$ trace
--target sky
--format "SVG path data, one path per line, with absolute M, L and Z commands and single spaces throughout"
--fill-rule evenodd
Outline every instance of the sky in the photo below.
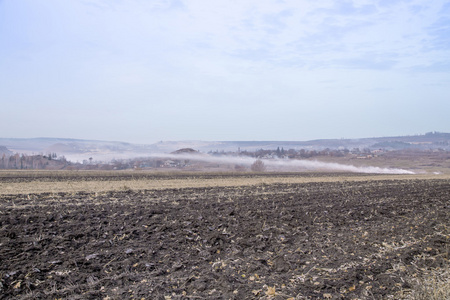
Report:
M 421 134 L 431 131 L 450 132 L 450 2 L 442 0 L 313 0 L 64 0 L 0 0 L 0 138 L 54 137 L 119 141 L 147 144 L 162 141 L 198 140 L 219 141 L 269 140 L 292 141 L 333 138 L 354 138 Z

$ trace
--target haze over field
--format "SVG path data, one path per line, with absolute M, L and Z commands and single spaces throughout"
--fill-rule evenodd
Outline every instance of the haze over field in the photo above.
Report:
M 305 160 L 277 159 L 260 159 L 266 167 L 284 171 L 288 170 L 303 171 L 307 170 L 312 171 L 329 171 L 350 172 L 361 173 L 384 174 L 414 174 L 414 172 L 396 168 L 383 168 L 370 166 L 364 167 L 360 167 L 335 163 Z M 248 167 L 252 165 L 255 161 L 255 158 L 243 156 L 219 156 L 184 154 L 160 154 L 151 155 L 156 158 L 180 160 L 194 160 L 212 163 L 225 164 L 236 164 Z
M 269 171 L 329 171 L 398 174 L 426 173 L 431 172 L 435 173 L 448 172 L 450 165 L 448 160 L 450 152 L 450 133 L 429 132 L 422 135 L 352 139 L 325 139 L 306 141 L 182 141 L 160 142 L 152 144 L 136 144 L 121 142 L 57 138 L 9 139 L 0 137 L 0 169 L 5 168 L 19 169 L 36 168 L 63 169 L 67 168 L 108 169 L 148 169 L 169 168 L 188 170 L 204 170 L 212 168 L 241 171 L 251 169 L 256 159 L 262 160 Z M 47 157 L 51 157 L 53 161 L 49 166 Z
M 406 135 L 434 131 L 449 132 L 450 90 L 450 5 L 449 1 L 401 0 L 379 1 L 364 0 L 344 1 L 201 1 L 195 0 L 115 1 L 1 0 L 0 5 L 0 137 L 37 137 L 41 136 L 120 141 L 149 144 L 164 140 L 250 141 L 255 140 L 297 141 L 324 138 L 345 138 Z

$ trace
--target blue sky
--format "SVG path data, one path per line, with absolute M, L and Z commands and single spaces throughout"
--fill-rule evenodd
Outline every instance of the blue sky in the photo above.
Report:
M 450 2 L 426 0 L 332 1 L 277 0 L 213 1 L 187 0 L 0 0 L 0 137 L 59 137 L 151 143 L 163 140 L 304 140 L 324 138 L 349 138 L 417 134 L 432 131 L 450 132 Z

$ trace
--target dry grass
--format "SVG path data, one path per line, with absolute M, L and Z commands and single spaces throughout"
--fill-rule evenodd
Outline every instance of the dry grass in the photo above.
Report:
M 412 287 L 411 292 L 403 299 L 414 300 L 437 300 L 450 299 L 450 268 L 448 264 L 445 267 L 428 271 L 424 274 L 418 278 L 412 278 Z
M 398 296 L 399 299 L 412 300 L 450 300 L 450 271 L 449 250 L 448 245 L 445 250 L 438 256 L 442 258 L 443 262 L 441 266 L 434 268 L 421 268 L 417 266 L 418 260 L 426 258 L 425 256 L 417 257 L 415 262 L 414 262 L 408 267 L 404 265 L 400 266 L 405 270 L 407 270 L 406 275 L 402 280 L 409 282 L 410 288 L 405 290 L 401 290 Z M 449 234 L 443 234 L 439 232 L 438 235 L 444 236 L 446 239 L 450 238 Z M 435 260 L 437 257 L 430 258 Z
M 234 177 L 236 176 L 210 176 L 202 177 L 198 175 L 206 173 L 197 173 L 196 176 L 180 177 L 156 173 L 153 178 L 138 177 L 134 178 L 127 177 L 123 180 L 119 177 L 136 173 L 130 172 L 120 172 L 116 173 L 109 171 L 103 172 L 99 171 L 89 172 L 70 172 L 64 171 L 60 173 L 55 171 L 45 172 L 30 171 L 26 172 L 8 171 L 10 172 L 0 172 L 0 194 L 18 194 L 74 192 L 97 192 L 131 190 L 154 190 L 180 188 L 220 187 L 243 186 L 248 186 L 264 184 L 288 184 L 318 182 L 363 181 L 372 180 L 376 181 L 385 180 L 426 179 L 450 179 L 450 175 L 433 175 L 431 174 L 413 175 L 336 175 L 324 176 L 319 173 L 315 176 L 303 176 L 299 173 L 298 176 L 281 176 L 277 175 Z M 19 180 L 15 181 L 1 180 L 4 178 L 13 178 L 19 175 L 23 178 L 34 178 L 23 182 Z M 98 180 L 96 176 L 104 177 Z M 47 177 L 41 178 L 43 174 Z M 54 178 L 59 180 L 52 180 Z

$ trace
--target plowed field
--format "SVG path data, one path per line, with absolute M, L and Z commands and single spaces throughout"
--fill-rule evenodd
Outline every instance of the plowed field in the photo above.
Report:
M 424 271 L 448 266 L 450 235 L 450 179 L 407 179 L 389 180 L 358 177 L 359 180 L 259 184 L 212 187 L 149 189 L 90 192 L 70 192 L 0 195 L 0 299 L 273 299 L 398 299 L 407 295 L 413 287 L 413 279 L 422 276 Z

